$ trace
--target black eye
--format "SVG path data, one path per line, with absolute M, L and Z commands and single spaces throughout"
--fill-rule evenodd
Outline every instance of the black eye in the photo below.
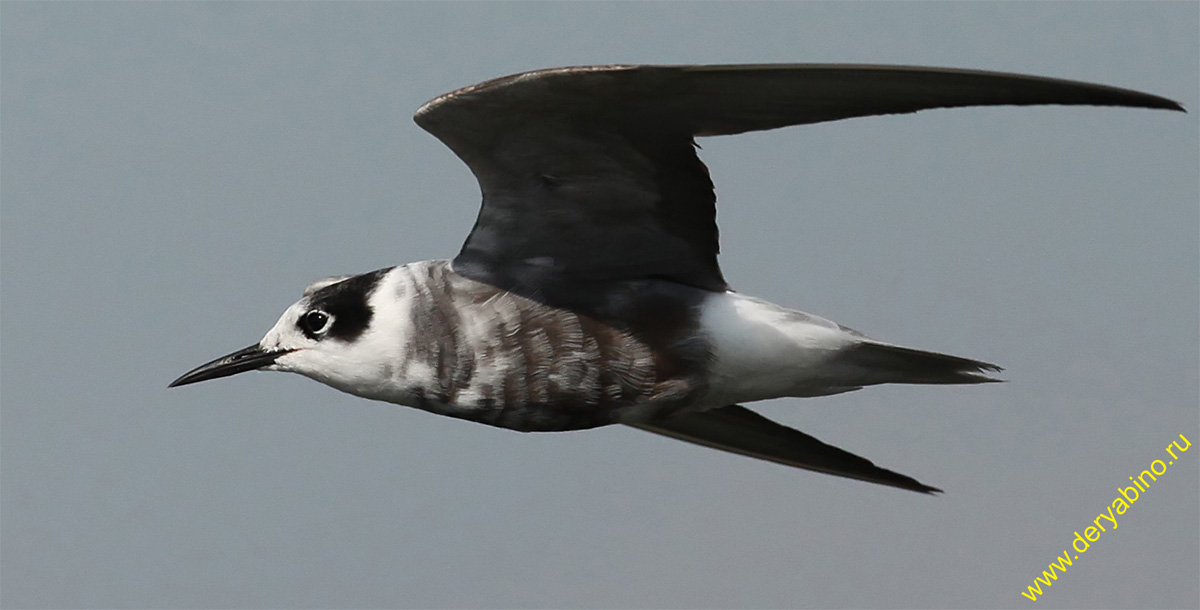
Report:
M 303 315 L 300 319 L 299 324 L 302 330 L 309 336 L 315 338 L 315 336 L 325 331 L 329 323 L 330 318 L 328 314 L 319 310 L 311 310 Z

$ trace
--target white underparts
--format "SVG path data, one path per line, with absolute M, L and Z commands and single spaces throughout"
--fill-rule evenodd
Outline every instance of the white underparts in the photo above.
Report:
M 860 386 L 833 357 L 840 350 L 866 340 L 862 335 L 828 320 L 733 292 L 728 292 L 707 298 L 703 306 L 700 328 L 711 344 L 712 363 L 709 372 L 709 391 L 704 401 L 706 408 L 759 400 L 791 396 L 822 396 L 856 389 Z

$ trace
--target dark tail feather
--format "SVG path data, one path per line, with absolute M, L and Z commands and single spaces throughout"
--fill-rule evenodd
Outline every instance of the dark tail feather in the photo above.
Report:
M 947 384 L 971 384 L 1003 381 L 988 376 L 989 373 L 999 373 L 1003 368 L 990 363 L 931 352 L 872 342 L 863 342 L 842 351 L 837 357 L 843 364 L 859 370 L 864 376 L 879 379 L 868 383 Z

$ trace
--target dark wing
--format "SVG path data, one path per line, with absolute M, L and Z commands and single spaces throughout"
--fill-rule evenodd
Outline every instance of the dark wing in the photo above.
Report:
M 868 460 L 822 442 L 815 438 L 772 421 L 738 405 L 732 405 L 720 408 L 642 424 L 632 424 L 636 428 L 705 446 L 809 470 L 926 493 L 941 492 L 938 488 L 925 485 L 908 476 L 878 467 Z
M 1171 100 L 1130 90 L 1056 79 L 967 70 L 845 65 L 746 65 L 738 66 L 610 66 L 551 69 L 500 78 L 446 94 L 422 106 L 414 120 L 450 147 L 472 170 L 481 185 L 483 204 L 475 225 L 453 265 L 457 272 L 500 287 L 548 295 L 592 282 L 660 277 L 714 291 L 727 288 L 717 263 L 718 243 L 713 186 L 707 171 L 694 152 L 693 137 L 737 133 L 872 115 L 912 112 L 928 108 L 985 105 L 1069 104 L 1127 106 L 1183 110 Z

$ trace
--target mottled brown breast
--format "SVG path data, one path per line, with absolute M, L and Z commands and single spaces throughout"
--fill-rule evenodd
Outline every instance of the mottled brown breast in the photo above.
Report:
M 431 411 L 522 431 L 582 429 L 625 421 L 643 421 L 682 409 L 700 393 L 708 351 L 695 335 L 696 309 L 702 293 L 666 282 L 646 281 L 609 286 L 572 307 L 556 306 L 459 276 L 446 263 L 427 266 L 427 277 L 412 277 L 412 323 L 417 335 L 433 339 L 413 343 L 410 355 L 437 372 L 433 381 L 419 392 L 418 407 Z

